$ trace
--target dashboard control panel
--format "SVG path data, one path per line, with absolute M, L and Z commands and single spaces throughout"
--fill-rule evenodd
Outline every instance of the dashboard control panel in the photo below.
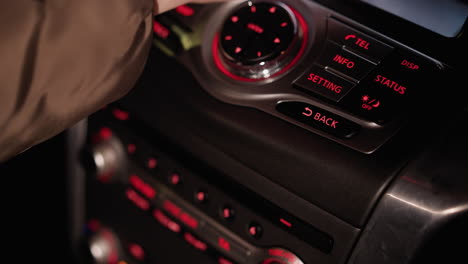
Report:
M 466 132 L 459 125 L 465 123 L 467 109 L 462 96 L 453 96 L 448 100 L 440 99 L 441 92 L 452 95 L 464 93 L 459 89 L 452 94 L 453 86 L 443 85 L 461 68 L 428 46 L 445 42 L 433 33 L 411 27 L 421 40 L 408 39 L 404 32 L 392 32 L 407 24 L 400 19 L 379 13 L 390 22 L 386 26 L 369 22 L 374 13 L 364 7 L 365 1 L 313 0 L 269 0 L 247 1 L 236 0 L 206 5 L 184 5 L 154 18 L 153 28 L 155 49 L 151 50 L 147 66 L 137 86 L 125 98 L 103 108 L 88 119 L 86 147 L 80 164 L 86 168 L 85 187 L 76 184 L 74 195 L 83 195 L 79 201 L 86 224 L 77 228 L 82 233 L 86 251 L 91 263 L 126 264 L 192 263 L 242 264 L 382 263 L 408 263 L 438 236 L 440 229 L 466 212 L 466 184 L 464 156 Z M 446 130 L 454 132 L 439 142 L 437 138 Z M 434 128 L 434 119 L 442 124 Z
M 187 243 L 193 250 L 203 253 L 211 259 L 212 263 L 291 264 L 311 263 L 315 260 L 334 259 L 341 259 L 344 251 L 349 250 L 350 242 L 337 241 L 333 235 L 309 222 L 305 221 L 238 185 L 230 182 L 217 172 L 211 171 L 202 173 L 171 156 L 170 152 L 165 151 L 166 147 L 158 148 L 156 144 L 152 144 L 138 131 L 145 126 L 133 118 L 129 121 L 130 114 L 117 106 L 111 105 L 100 111 L 96 120 L 91 119 L 87 148 L 83 155 L 89 178 L 89 203 L 93 204 L 94 196 L 106 195 L 112 200 L 124 202 L 125 206 L 101 208 L 90 205 L 87 215 L 87 254 L 97 263 L 118 263 L 123 260 L 129 263 L 152 263 L 156 257 L 143 250 L 150 247 L 133 234 L 129 235 L 121 233 L 124 228 L 110 220 L 134 210 L 140 212 L 142 217 L 164 229 L 181 243 Z M 121 113 L 126 113 L 123 120 Z
M 265 1 L 238 1 L 197 10 L 193 8 L 189 15 L 198 19 L 196 24 L 172 25 L 181 28 L 189 26 L 193 42 L 200 45 L 180 52 L 180 48 L 172 48 L 180 62 L 190 69 L 205 90 L 217 99 L 231 104 L 256 108 L 360 152 L 370 154 L 378 149 L 426 107 L 425 103 L 434 93 L 424 89 L 430 76 L 441 76 L 432 82 L 441 81 L 451 70 L 447 65 L 383 35 L 313 1 Z M 286 114 L 281 103 L 286 101 L 298 102 L 305 106 L 296 113 L 308 112 L 305 107 L 321 109 L 335 116 L 346 127 L 352 127 L 353 133 L 338 132 L 330 126 L 318 126 L 306 121 L 307 115 L 298 118 L 295 114 Z M 161 39 L 160 34 L 156 34 L 156 39 Z M 176 9 L 174 15 L 180 15 Z M 209 17 L 208 13 L 217 15 Z M 182 39 L 188 35 L 182 34 Z

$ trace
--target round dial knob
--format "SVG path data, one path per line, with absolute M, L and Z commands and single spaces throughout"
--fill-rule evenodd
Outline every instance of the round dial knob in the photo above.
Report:
M 221 45 L 228 58 L 236 62 L 246 65 L 250 65 L 274 59 L 287 50 L 291 44 L 296 34 L 295 22 L 292 16 L 284 7 L 275 4 L 261 3 L 250 6 L 246 6 L 233 13 L 225 23 L 222 32 Z
M 116 235 L 111 231 L 107 229 L 102 229 L 91 237 L 89 241 L 89 252 L 93 260 L 93 263 L 100 264 L 117 263 L 121 255 L 121 251 L 119 241 Z
M 83 157 L 83 162 L 87 169 L 94 173 L 97 179 L 103 181 L 117 180 L 118 176 L 125 170 L 126 158 L 124 150 L 120 141 L 117 137 L 113 136 L 111 131 L 107 128 L 102 128 L 97 135 L 99 140 L 89 147 L 85 149 Z
M 226 20 L 219 35 L 219 55 L 225 69 L 236 76 L 255 80 L 267 78 L 277 73 L 283 69 L 294 60 L 305 43 L 304 40 L 304 23 L 302 17 L 298 18 L 299 14 L 286 5 L 275 1 L 266 1 L 253 4 L 250 0 L 239 6 L 236 10 L 229 15 Z
M 295 254 L 287 250 L 280 248 L 272 248 L 268 250 L 268 256 L 259 264 L 304 264 Z

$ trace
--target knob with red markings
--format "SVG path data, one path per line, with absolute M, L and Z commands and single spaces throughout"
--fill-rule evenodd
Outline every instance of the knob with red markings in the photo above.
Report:
M 298 257 L 293 253 L 285 249 L 281 248 L 270 248 L 272 249 L 268 249 L 267 254 L 268 252 L 267 257 L 259 264 L 304 264 L 300 258 Z
M 126 154 L 121 142 L 112 132 L 109 128 L 103 127 L 96 134 L 93 141 L 90 146 L 86 148 L 83 154 L 83 163 L 91 173 L 95 175 L 96 179 L 103 182 L 107 182 L 119 180 L 126 168 Z
M 106 228 L 102 228 L 102 229 L 95 233 L 89 240 L 89 252 L 93 260 L 93 263 L 100 264 L 117 264 L 121 258 L 122 254 L 119 240 L 115 233 L 110 230 Z
M 304 29 L 303 24 L 298 22 L 298 13 L 288 6 L 278 1 L 267 1 L 255 2 L 247 1 L 234 10 L 227 18 L 218 36 L 219 40 L 219 56 L 225 68 L 235 76 L 255 80 L 269 78 L 289 65 L 296 57 L 303 44 Z

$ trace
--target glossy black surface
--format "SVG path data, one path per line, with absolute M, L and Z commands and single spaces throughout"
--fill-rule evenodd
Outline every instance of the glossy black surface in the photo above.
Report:
M 226 21 L 221 31 L 221 43 L 222 49 L 229 57 L 232 61 L 246 65 L 254 64 L 259 62 L 271 60 L 275 58 L 288 49 L 296 34 L 295 23 L 291 16 L 292 15 L 281 6 L 276 4 L 264 3 L 255 4 L 251 6 L 245 3 L 240 9 L 232 13 Z
M 315 106 L 300 102 L 281 102 L 275 107 L 278 111 L 288 116 L 298 120 L 303 123 L 317 128 L 339 137 L 349 138 L 359 131 L 360 127 L 356 124 L 341 117 L 326 111 Z

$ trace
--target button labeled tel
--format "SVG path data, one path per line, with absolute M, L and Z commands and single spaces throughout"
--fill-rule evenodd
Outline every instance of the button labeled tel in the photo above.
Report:
M 344 45 L 348 48 L 358 53 L 375 62 L 380 62 L 386 55 L 390 53 L 393 49 L 392 47 L 365 34 L 339 22 L 331 18 L 328 22 L 329 26 L 328 39 L 340 45 Z

